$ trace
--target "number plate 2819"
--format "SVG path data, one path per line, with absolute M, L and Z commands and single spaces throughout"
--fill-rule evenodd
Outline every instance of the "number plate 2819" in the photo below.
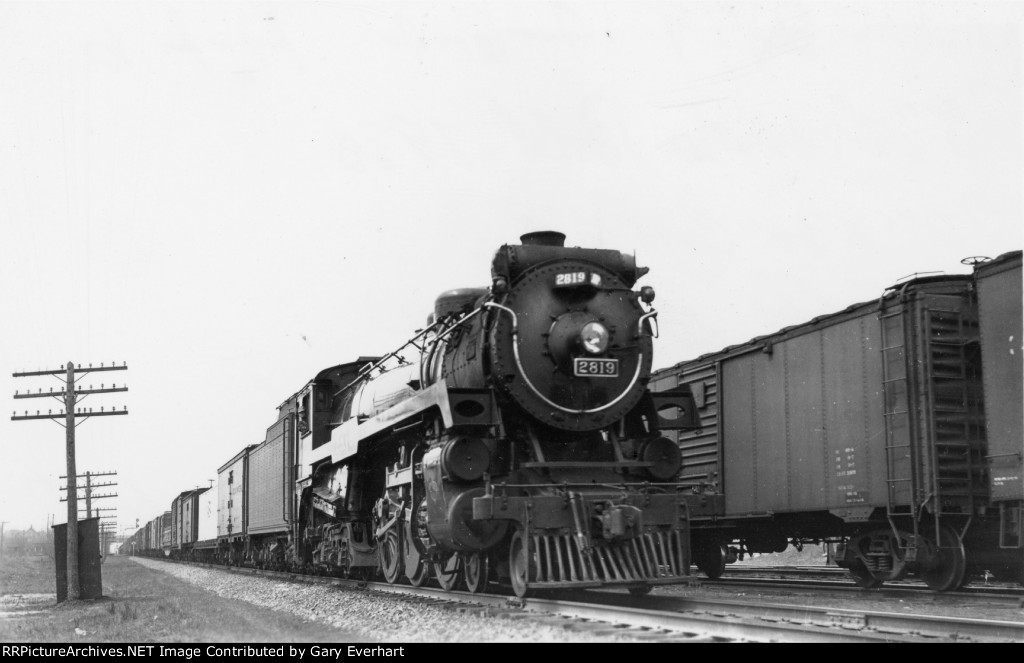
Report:
M 617 377 L 619 374 L 619 363 L 618 359 L 602 359 L 574 358 L 574 376 L 599 377 Z

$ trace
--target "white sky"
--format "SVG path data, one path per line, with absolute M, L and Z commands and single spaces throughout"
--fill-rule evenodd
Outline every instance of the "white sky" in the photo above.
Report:
M 324 367 L 393 349 L 422 326 L 439 291 L 488 285 L 492 252 L 530 230 L 562 230 L 569 244 L 632 251 L 652 272 L 639 283 L 656 287 L 661 332 L 654 365 L 664 366 L 873 298 L 913 271 L 967 272 L 960 259 L 1022 248 L 1022 4 L 866 2 L 182 2 L 0 2 L 0 365 L 9 412 L 62 407 L 50 399 L 13 400 L 14 391 L 61 386 L 55 378 L 12 378 L 16 371 L 127 361 L 127 372 L 94 374 L 79 384 L 128 383 L 129 393 L 88 397 L 83 406 L 129 405 L 129 416 L 88 419 L 77 428 L 78 471 L 117 470 L 119 498 L 96 502 L 118 508 L 120 529 L 163 513 L 176 493 L 206 483 L 239 448 L 261 441 L 279 403 Z M 64 429 L 48 421 L 17 421 L 0 416 L 0 518 L 16 529 L 67 518 L 57 478 L 64 473 Z

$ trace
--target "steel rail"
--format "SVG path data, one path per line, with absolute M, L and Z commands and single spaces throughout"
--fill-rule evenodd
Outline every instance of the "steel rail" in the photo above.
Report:
M 1024 621 L 997 621 L 933 615 L 913 614 L 731 599 L 726 600 L 667 595 L 634 596 L 613 592 L 585 592 L 586 602 L 553 593 L 548 597 L 520 599 L 510 595 L 474 594 L 464 591 L 446 591 L 438 588 L 355 580 L 203 563 L 173 562 L 190 564 L 245 575 L 252 575 L 310 584 L 323 584 L 351 590 L 370 591 L 397 597 L 429 601 L 434 604 L 449 604 L 455 610 L 508 619 L 535 619 L 544 624 L 556 620 L 567 629 L 599 635 L 614 635 L 624 640 L 688 642 L 1024 642 Z

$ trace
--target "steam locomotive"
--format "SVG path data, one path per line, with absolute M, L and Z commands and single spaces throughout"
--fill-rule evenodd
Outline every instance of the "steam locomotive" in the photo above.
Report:
M 642 595 L 656 585 L 685 582 L 690 573 L 690 512 L 708 505 L 679 481 L 682 460 L 678 445 L 665 432 L 693 427 L 695 410 L 688 386 L 653 393 L 647 388 L 657 327 L 653 287 L 632 288 L 647 271 L 630 255 L 611 250 L 565 247 L 563 233 L 543 231 L 522 236 L 520 245 L 503 245 L 492 259 L 490 288 L 451 290 L 438 297 L 427 325 L 395 351 L 381 357 L 365 357 L 323 370 L 278 407 L 278 417 L 261 442 L 244 448 L 218 470 L 218 489 L 186 491 L 174 498 L 171 511 L 150 524 L 137 551 L 157 549 L 174 556 L 346 576 L 422 585 L 432 578 L 443 588 L 481 592 L 494 582 L 507 583 L 520 598 L 535 590 L 616 585 Z

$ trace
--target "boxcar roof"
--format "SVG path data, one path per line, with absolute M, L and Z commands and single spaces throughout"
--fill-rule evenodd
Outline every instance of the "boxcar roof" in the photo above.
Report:
M 218 469 L 218 473 L 222 473 L 228 467 L 236 462 L 256 447 L 260 445 L 256 444 L 252 444 L 246 446 Z
M 1021 261 L 1022 255 L 1022 251 L 1018 250 L 1001 254 L 995 258 L 986 262 L 980 263 L 975 266 L 975 275 L 982 277 L 987 276 L 989 272 L 998 272 L 1015 266 L 1013 263 Z
M 655 376 L 688 365 L 705 361 L 713 357 L 722 357 L 754 351 L 769 343 L 811 332 L 821 327 L 830 325 L 860 315 L 872 308 L 881 308 L 887 302 L 915 291 L 925 285 L 946 283 L 957 284 L 969 282 L 974 278 L 970 275 L 944 275 L 922 276 L 898 283 L 887 288 L 879 298 L 851 305 L 839 311 L 818 316 L 802 323 L 785 327 L 775 332 L 757 336 L 745 342 L 727 346 L 721 350 L 705 353 L 693 358 L 654 371 Z

